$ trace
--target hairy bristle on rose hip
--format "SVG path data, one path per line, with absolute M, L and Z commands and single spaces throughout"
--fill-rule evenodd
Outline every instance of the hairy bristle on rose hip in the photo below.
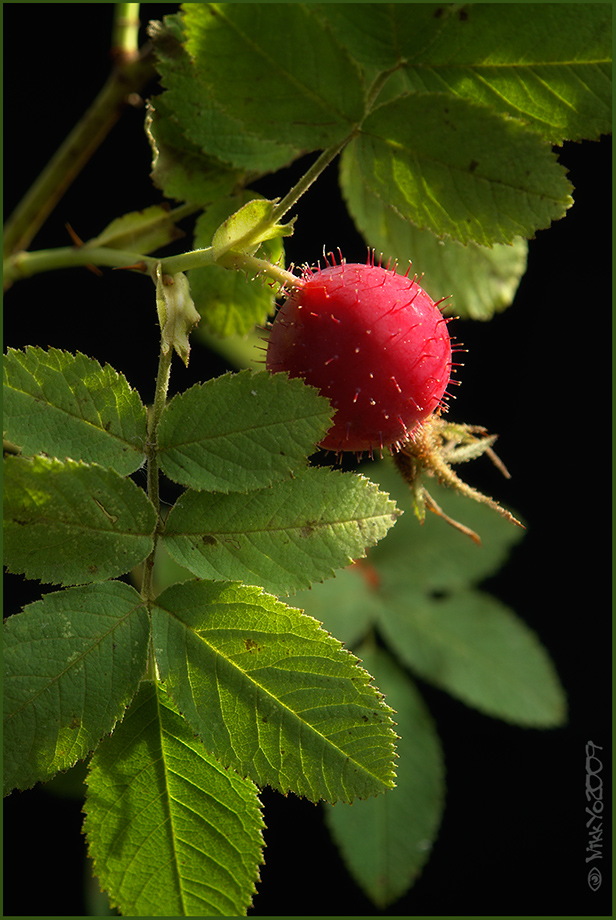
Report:
M 415 278 L 375 264 L 373 258 L 366 264 L 342 263 L 303 272 L 303 286 L 290 294 L 274 320 L 269 338 L 266 365 L 271 372 L 286 371 L 292 377 L 301 377 L 329 398 L 335 411 L 332 426 L 318 446 L 335 452 L 396 449 L 412 435 L 413 429 L 435 411 L 443 411 L 452 369 L 452 348 L 447 326 L 449 321 Z

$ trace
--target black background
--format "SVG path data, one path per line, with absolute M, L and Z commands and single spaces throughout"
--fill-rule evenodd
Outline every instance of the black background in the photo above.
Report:
M 529 266 L 512 308 L 488 323 L 456 323 L 456 333 L 469 349 L 451 414 L 456 420 L 480 423 L 501 434 L 498 450 L 514 477 L 506 482 L 480 460 L 466 478 L 519 511 L 528 522 L 528 533 L 499 574 L 483 586 L 513 608 L 537 632 L 553 658 L 569 698 L 570 718 L 566 728 L 547 732 L 524 730 L 480 715 L 442 693 L 422 684 L 422 691 L 438 725 L 445 753 L 448 784 L 445 818 L 430 860 L 413 889 L 385 913 L 397 915 L 610 915 L 609 834 L 602 863 L 603 887 L 593 895 L 588 886 L 586 856 L 585 744 L 589 739 L 604 747 L 606 780 L 610 773 L 611 720 L 609 566 L 611 290 L 611 139 L 598 143 L 566 144 L 559 154 L 576 189 L 573 210 L 530 243 Z M 112 6 L 108 4 L 5 4 L 5 207 L 8 214 L 106 79 Z M 74 268 L 19 282 L 6 294 L 4 310 L 5 347 L 35 344 L 80 350 L 123 371 L 147 402 L 152 396 L 159 344 L 151 283 L 133 274 L 105 270 L 102 277 Z M 80 915 L 86 912 L 83 890 L 85 843 L 81 833 L 81 801 L 38 787 L 5 800 L 4 913 L 14 915 Z M 267 850 L 254 915 L 370 915 L 378 913 L 351 881 L 323 826 L 320 806 L 264 790 Z M 84 239 L 94 236 L 115 216 L 162 200 L 149 181 L 150 154 L 143 130 L 143 110 L 129 109 L 32 243 L 34 249 L 68 245 L 65 221 Z M 285 244 L 289 261 L 313 263 L 339 245 L 348 261 L 364 261 L 366 248 L 341 205 L 333 166 L 299 204 L 295 235 Z M 220 358 L 195 345 L 187 371 L 176 361 L 173 380 L 178 390 L 227 368 Z M 40 586 L 11 575 L 5 578 L 5 617 L 40 596 Z M 282 196 L 303 171 L 300 165 L 256 185 L 262 193 Z M 159 18 L 177 7 L 162 3 L 143 7 L 143 18 Z

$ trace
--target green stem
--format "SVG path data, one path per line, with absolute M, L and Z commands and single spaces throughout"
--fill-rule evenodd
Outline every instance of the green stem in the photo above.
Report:
M 163 259 L 158 260 L 162 265 L 162 269 L 163 273 L 172 275 L 180 272 L 184 272 L 207 265 L 214 263 L 213 253 L 214 251 L 212 247 L 189 251 L 178 255 Z
M 37 232 L 75 178 L 117 121 L 130 97 L 141 92 L 155 75 L 154 58 L 151 49 L 145 49 L 143 54 L 132 60 L 121 58 L 91 106 L 65 140 L 31 187 L 6 223 L 4 234 L 4 253 L 9 254 L 26 249 Z
M 277 282 L 282 286 L 301 287 L 303 283 L 297 276 L 275 264 L 248 254 L 229 251 L 218 260 L 218 264 L 227 269 L 242 270 L 255 275 L 262 274 Z M 212 246 L 205 249 L 192 251 L 160 260 L 163 273 L 171 275 L 214 263 Z
M 118 269 L 134 269 L 153 276 L 157 264 L 161 261 L 163 273 L 171 275 L 214 263 L 212 247 L 191 251 L 164 259 L 156 258 L 138 253 L 111 247 L 85 245 L 79 247 L 71 246 L 31 252 L 19 252 L 5 259 L 3 269 L 5 289 L 13 282 L 42 272 L 64 268 L 90 266 L 107 267 Z M 228 253 L 223 257 L 224 267 L 265 275 L 283 286 L 300 287 L 302 280 L 278 266 L 263 259 L 240 253 Z
M 47 271 L 64 268 L 92 265 L 115 268 L 129 268 L 133 266 L 140 266 L 140 270 L 149 272 L 153 271 L 159 260 L 138 253 L 107 247 L 70 246 L 32 252 L 20 251 L 4 260 L 3 271 L 5 288 L 14 281 Z
M 121 249 L 117 237 L 114 244 L 105 230 L 99 236 L 81 245 L 28 252 L 24 251 L 17 252 L 7 257 L 4 261 L 3 270 L 4 286 L 8 287 L 15 281 L 43 272 L 62 268 L 93 265 L 115 268 L 128 268 L 139 265 L 138 270 L 145 271 L 151 274 L 159 260 L 140 253 Z M 180 220 L 198 211 L 200 207 L 189 202 L 173 209 L 157 221 L 160 227 L 165 223 L 171 228 Z M 152 226 L 145 223 L 135 234 L 137 243 L 143 238 L 147 239 L 147 235 Z M 98 243 L 99 238 L 103 240 L 102 244 Z M 169 242 L 173 238 L 169 233 Z
M 158 446 L 157 437 L 161 416 L 166 404 L 170 375 L 173 350 L 169 349 L 166 354 L 161 347 L 155 390 L 154 401 L 149 413 L 146 444 L 147 478 L 147 488 L 148 496 L 156 511 L 158 520 L 157 526 L 154 534 L 154 544 L 151 552 L 144 564 L 144 569 L 141 593 L 145 600 L 152 600 L 154 596 L 153 591 L 153 572 L 157 545 L 162 525 L 160 512 Z
M 18 252 L 5 260 L 3 271 L 5 287 L 17 280 L 47 271 L 71 267 L 94 266 L 121 269 L 133 268 L 153 276 L 157 263 L 161 261 L 164 274 L 174 274 L 213 264 L 212 248 L 191 251 L 162 260 L 134 252 L 108 247 L 85 246 L 79 247 L 63 247 L 32 252 Z M 301 281 L 291 273 L 267 261 L 245 254 L 231 253 L 225 255 L 225 267 L 265 274 L 282 285 L 287 284 L 294 286 L 301 285 Z
M 220 261 L 224 268 L 242 270 L 254 276 L 263 275 L 278 283 L 282 287 L 300 288 L 304 285 L 303 280 L 277 265 L 266 260 L 246 254 L 230 252 L 225 254 Z
M 139 32 L 140 24 L 139 11 L 140 3 L 115 3 L 114 17 L 112 29 L 112 54 L 116 59 L 120 58 L 125 61 L 134 60 L 139 54 Z
M 338 155 L 344 148 L 353 135 L 351 134 L 338 144 L 332 146 L 323 151 L 317 159 L 297 183 L 280 202 L 275 208 L 271 216 L 272 224 L 278 222 L 296 203 L 325 169 Z
M 315 181 L 324 170 L 338 155 L 353 135 L 352 134 L 339 143 L 323 151 L 317 159 L 297 183 L 275 207 L 269 216 L 253 228 L 254 238 L 258 238 L 264 229 L 275 226 Z M 242 253 L 231 252 L 223 254 L 218 261 L 223 267 L 264 273 L 282 285 L 301 286 L 302 281 L 290 273 L 264 260 Z M 185 272 L 214 262 L 214 252 L 212 246 L 202 249 L 185 253 L 162 260 L 162 271 L 166 274 Z M 250 242 L 248 237 L 244 242 Z

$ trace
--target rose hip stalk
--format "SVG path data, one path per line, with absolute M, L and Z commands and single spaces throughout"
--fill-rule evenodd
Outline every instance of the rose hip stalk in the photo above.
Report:
M 442 405 L 451 370 L 451 347 L 446 320 L 428 294 L 411 278 L 372 264 L 347 264 L 343 262 L 309 274 L 281 307 L 271 330 L 266 363 L 270 372 L 287 371 L 291 377 L 301 377 L 330 399 L 335 412 L 333 425 L 319 446 L 337 452 L 381 449 L 386 446 L 398 447 L 407 440 L 410 432 Z

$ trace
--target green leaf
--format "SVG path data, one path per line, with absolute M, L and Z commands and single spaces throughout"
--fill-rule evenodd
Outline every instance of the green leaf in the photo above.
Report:
M 319 3 L 313 5 L 320 18 L 327 22 L 356 61 L 372 75 L 421 60 L 424 54 L 441 30 L 443 14 L 447 15 L 448 5 L 424 3 L 417 4 L 371 3 L 350 5 L 346 3 Z
M 152 252 L 182 237 L 184 233 L 174 225 L 174 215 L 167 205 L 154 205 L 139 211 L 133 211 L 113 220 L 95 239 L 89 241 L 85 246 L 124 249 L 145 254 Z
M 223 768 L 201 744 L 161 688 L 145 681 L 122 723 L 97 749 L 90 764 L 84 826 L 96 874 L 124 916 L 243 916 L 250 905 L 262 862 L 263 824 L 257 791 L 252 783 Z
M 158 594 L 168 587 L 179 582 L 192 578 L 192 574 L 189 570 L 175 562 L 170 556 L 163 545 L 159 541 L 156 551 L 155 565 L 153 573 L 153 580 L 155 593 Z
M 565 140 L 597 139 L 601 133 L 611 133 L 611 59 L 611 4 L 509 4 L 503 9 L 500 4 L 486 3 L 469 8 L 467 17 L 461 20 L 453 10 L 445 17 L 440 35 L 424 53 L 419 66 L 410 66 L 407 72 L 409 87 L 414 91 L 442 91 L 446 87 L 450 92 L 524 121 L 553 144 L 560 144 Z
M 533 129 L 555 144 L 565 140 L 596 139 L 600 133 L 611 133 L 611 5 L 602 3 L 578 4 L 511 3 L 505 6 L 496 3 L 468 4 L 319 4 L 319 14 L 327 20 L 349 50 L 364 67 L 384 71 L 398 67 L 404 73 L 407 92 L 449 92 L 528 122 Z
M 356 646 L 378 620 L 383 601 L 377 590 L 379 576 L 369 559 L 362 559 L 341 571 L 337 572 L 335 577 L 307 589 L 296 592 L 293 598 L 294 605 L 304 609 L 306 613 L 323 623 L 328 630 L 350 648 Z M 394 530 L 408 522 L 403 519 L 398 521 Z
M 153 612 L 154 647 L 160 674 L 179 709 L 210 750 L 224 763 L 261 785 L 266 783 L 286 793 L 291 790 L 312 800 L 350 801 L 388 790 L 393 784 L 393 732 L 390 711 L 355 658 L 316 621 L 253 587 L 196 580 L 175 585 L 158 596 Z
M 398 98 L 375 109 L 362 124 L 361 134 L 353 141 L 353 154 L 364 183 L 387 204 L 395 208 L 403 218 L 440 236 L 448 235 L 464 243 L 473 240 L 479 244 L 508 243 L 520 236 L 528 237 L 564 215 L 572 203 L 571 186 L 549 145 L 519 121 L 495 113 L 482 106 L 442 93 L 419 93 Z
M 285 375 L 245 370 L 196 385 L 173 398 L 163 412 L 158 434 L 159 461 L 162 471 L 173 480 L 193 488 L 224 492 L 249 490 L 270 485 L 278 480 L 293 477 L 295 470 L 306 468 L 307 457 L 331 424 L 330 402 L 300 380 L 291 380 Z
M 79 584 L 104 581 L 125 573 L 145 560 L 153 545 L 152 535 L 156 524 L 156 512 L 143 491 L 130 480 L 122 477 L 113 470 L 70 460 L 63 462 L 42 457 L 30 459 L 7 458 L 4 463 L 5 563 L 9 571 L 55 584 Z
M 418 595 L 410 601 L 399 597 L 383 608 L 379 625 L 384 635 L 401 659 L 421 677 L 481 711 L 498 718 L 528 727 L 549 728 L 563 725 L 566 720 L 566 698 L 551 660 L 535 634 L 509 609 L 484 592 L 467 590 L 427 602 Z
M 352 808 L 342 804 L 325 809 L 327 825 L 353 878 L 381 911 L 401 897 L 417 878 L 428 858 L 438 830 L 444 805 L 444 771 L 443 754 L 434 724 L 417 689 L 386 651 L 366 645 L 357 650 L 364 667 L 372 674 L 395 712 L 396 730 L 400 737 L 397 743 L 396 788 L 386 795 L 355 803 Z
M 172 113 L 165 104 L 165 96 L 157 96 L 155 104 L 149 102 L 145 125 L 153 156 L 151 177 L 156 187 L 162 190 L 167 198 L 205 205 L 227 195 L 243 184 L 245 177 L 244 171 L 230 168 L 214 157 L 205 155 L 198 146 L 187 139 L 172 117 Z
M 365 554 L 365 550 L 383 537 L 392 525 L 398 513 L 395 504 L 371 482 L 363 477 L 320 468 L 311 468 L 298 474 L 295 479 L 245 493 L 215 493 L 187 491 L 172 508 L 166 523 L 163 542 L 171 557 L 200 577 L 240 581 L 260 585 L 275 594 L 287 594 L 333 575 L 334 570 Z
M 156 161 L 155 172 L 160 179 L 161 168 L 168 171 L 170 163 L 183 163 L 189 173 L 196 168 L 197 175 L 203 175 L 205 163 L 210 162 L 210 168 L 222 168 L 249 171 L 252 175 L 273 172 L 287 165 L 300 155 L 300 151 L 290 144 L 284 135 L 273 140 L 264 139 L 246 130 L 246 126 L 222 109 L 213 97 L 204 75 L 186 51 L 183 19 L 182 15 L 169 15 L 161 22 L 151 22 L 148 30 L 153 43 L 165 92 L 154 100 L 155 114 L 151 127 L 159 153 L 167 162 Z M 186 200 L 202 200 L 189 191 Z M 238 53 L 235 49 L 231 61 L 235 61 Z
M 350 214 L 370 247 L 385 255 L 385 260 L 394 259 L 403 264 L 411 259 L 415 269 L 423 278 L 419 281 L 435 301 L 451 295 L 451 299 L 442 305 L 445 313 L 452 313 L 463 318 L 486 320 L 491 318 L 494 313 L 510 306 L 527 266 L 528 242 L 518 237 L 510 244 L 496 244 L 490 248 L 471 242 L 465 246 L 453 239 L 440 240 L 428 230 L 420 230 L 409 221 L 400 217 L 393 207 L 387 205 L 363 183 L 352 148 L 348 148 L 342 153 L 340 179 L 342 191 Z
M 149 637 L 149 619 L 141 598 L 133 588 L 120 582 L 109 582 L 102 585 L 73 588 L 48 595 L 24 608 L 23 612 L 9 617 L 4 626 L 4 794 L 14 788 L 25 789 L 40 781 L 46 781 L 58 771 L 67 769 L 86 756 L 114 726 L 135 693 L 146 668 Z
M 219 336 L 243 335 L 251 331 L 258 324 L 263 325 L 275 308 L 275 296 L 273 288 L 262 279 L 247 279 L 243 272 L 227 269 L 215 263 L 189 272 L 192 293 L 196 305 L 202 316 L 202 326 Z M 198 218 L 195 228 L 195 246 L 200 249 L 209 246 L 216 231 L 225 220 L 242 206 L 243 201 L 256 193 L 247 191 L 240 195 L 219 201 L 211 206 Z M 262 243 L 260 255 L 271 262 L 284 265 L 284 250 L 281 238 L 277 237 Z
M 186 48 L 193 59 L 193 71 L 198 79 L 207 85 L 216 103 L 248 130 L 264 138 L 292 145 L 306 152 L 338 143 L 348 136 L 363 115 L 363 88 L 359 70 L 335 35 L 311 12 L 310 5 L 294 4 L 229 4 L 200 3 L 183 6 L 187 40 Z
M 427 598 L 477 585 L 503 565 L 511 550 L 523 537 L 523 531 L 496 515 L 487 507 L 468 500 L 431 482 L 430 491 L 443 509 L 455 519 L 462 521 L 483 537 L 482 548 L 432 514 L 428 514 L 422 526 L 411 513 L 404 514 L 379 544 L 369 551 L 368 558 L 337 574 L 336 578 L 296 593 L 293 602 L 324 623 L 327 628 L 348 645 L 355 644 L 379 618 L 382 607 L 390 595 L 402 598 L 418 592 Z M 398 508 L 406 512 L 411 509 L 411 493 L 389 460 L 371 463 L 362 469 L 395 501 Z
M 125 378 L 108 365 L 102 367 L 97 361 L 82 354 L 72 355 L 54 348 L 46 350 L 30 345 L 22 351 L 10 349 L 4 359 L 4 436 L 28 453 L 44 452 L 62 459 L 66 457 L 111 467 L 121 474 L 133 473 L 143 463 L 147 421 L 146 412 L 137 392 L 130 387 Z
M 432 513 L 427 515 L 423 527 L 408 513 L 369 554 L 367 560 L 344 571 L 334 580 L 297 594 L 295 601 L 309 614 L 323 620 L 325 627 L 348 642 L 354 640 L 371 626 L 378 628 L 401 660 L 423 678 L 489 715 L 524 725 L 550 728 L 563 723 L 565 716 L 565 696 L 548 655 L 535 635 L 514 613 L 486 593 L 470 589 L 499 568 L 524 533 L 483 506 L 431 484 L 430 492 L 447 513 L 469 526 L 483 537 L 481 549 Z M 389 492 L 401 509 L 409 508 L 410 492 L 389 461 L 371 464 L 371 476 Z

